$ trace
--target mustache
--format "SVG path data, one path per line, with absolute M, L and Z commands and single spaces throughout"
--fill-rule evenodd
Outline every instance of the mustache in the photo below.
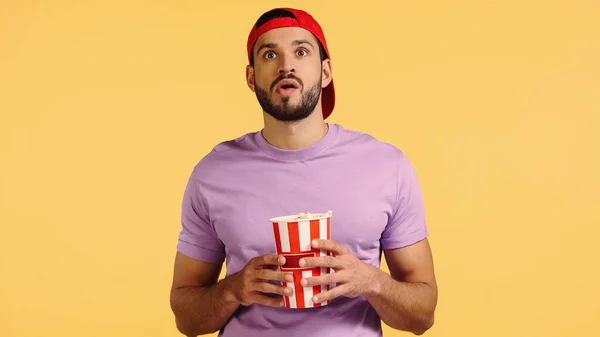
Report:
M 288 79 L 292 79 L 298 82 L 301 87 L 303 87 L 303 83 L 301 79 L 290 73 L 291 74 L 284 75 L 280 75 L 272 84 L 270 88 L 271 92 L 277 84 L 283 80 Z

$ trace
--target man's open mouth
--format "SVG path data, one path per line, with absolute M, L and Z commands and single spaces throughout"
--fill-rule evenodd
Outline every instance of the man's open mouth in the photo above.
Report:
M 293 89 L 298 89 L 299 85 L 297 81 L 290 79 L 284 79 L 286 80 L 282 80 L 278 85 L 278 89 L 282 89 L 286 90 Z

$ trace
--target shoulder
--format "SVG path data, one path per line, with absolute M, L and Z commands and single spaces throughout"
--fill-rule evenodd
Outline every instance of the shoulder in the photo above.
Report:
M 209 179 L 215 178 L 223 167 L 227 167 L 235 163 L 242 163 L 242 160 L 255 152 L 256 148 L 254 140 L 255 132 L 250 132 L 233 139 L 228 139 L 218 143 L 207 153 L 197 161 L 193 168 L 192 176 L 196 178 Z
M 401 164 L 401 163 L 409 161 L 408 160 L 403 150 L 399 147 L 388 142 L 383 141 L 371 134 L 365 132 L 338 126 L 339 130 L 338 146 L 345 148 L 362 156 L 366 156 L 371 159 L 377 159 L 389 163 Z

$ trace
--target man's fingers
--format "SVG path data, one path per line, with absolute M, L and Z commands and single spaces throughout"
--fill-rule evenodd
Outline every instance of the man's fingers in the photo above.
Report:
M 256 278 L 261 280 L 268 281 L 293 282 L 293 277 L 291 273 L 288 273 L 267 269 L 256 270 Z
M 327 285 L 334 284 L 345 283 L 345 279 L 344 273 L 340 272 L 338 273 L 331 273 L 316 277 L 312 277 L 306 278 L 301 280 L 301 285 L 305 287 L 315 286 L 320 285 Z
M 265 306 L 272 307 L 280 307 L 284 306 L 284 299 L 282 298 L 275 298 L 263 295 L 259 293 L 255 293 L 252 297 L 252 301 L 253 303 Z
M 274 307 L 283 307 L 285 302 L 284 301 L 283 299 L 276 299 L 265 297 L 263 297 L 263 301 L 261 301 L 261 304 L 265 306 Z
M 273 255 L 269 254 L 270 255 L 264 255 L 259 257 L 254 260 L 255 264 L 256 267 L 271 266 L 280 266 L 285 264 L 285 257 L 277 255 Z
M 322 257 L 308 258 L 304 258 L 299 261 L 299 265 L 304 268 L 321 267 L 328 267 L 336 269 L 339 269 L 343 267 L 343 261 L 335 257 L 331 256 L 320 256 Z
M 330 301 L 340 296 L 343 296 L 347 291 L 349 289 L 347 284 L 342 284 L 344 285 L 337 286 L 333 288 L 332 289 L 314 296 L 313 297 L 312 301 L 315 303 L 319 303 L 327 301 Z
M 336 256 L 345 254 L 349 251 L 348 248 L 332 240 L 321 240 L 317 239 L 312 241 L 312 247 L 333 252 Z
M 273 284 L 265 282 L 260 282 L 256 284 L 256 290 L 263 293 L 268 294 L 275 294 L 285 296 L 289 296 L 293 294 L 293 292 L 292 288 L 284 286 L 278 285 Z
M 279 270 L 279 266 L 275 265 L 265 265 L 261 268 L 270 270 L 274 271 L 278 271 Z

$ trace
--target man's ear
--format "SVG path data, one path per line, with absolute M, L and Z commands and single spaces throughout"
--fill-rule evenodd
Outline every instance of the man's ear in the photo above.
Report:
M 246 70 L 246 78 L 248 87 L 254 92 L 255 90 L 255 82 L 254 69 L 251 65 L 247 65 Z
M 322 63 L 322 88 L 324 88 L 328 86 L 332 80 L 332 71 L 330 59 L 325 59 Z

